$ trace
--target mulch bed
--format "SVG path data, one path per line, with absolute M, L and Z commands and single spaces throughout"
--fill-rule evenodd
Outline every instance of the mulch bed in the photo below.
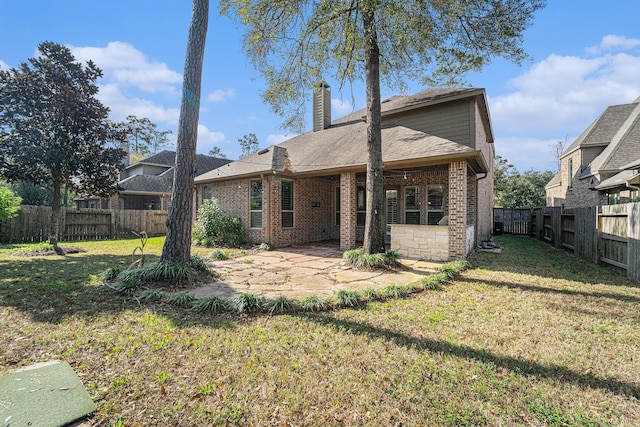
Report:
M 54 256 L 59 254 L 55 250 L 51 249 L 46 250 L 28 250 L 16 252 L 11 255 L 16 256 L 23 256 L 27 257 L 32 256 Z M 75 246 L 61 246 L 61 245 L 57 247 L 62 251 L 63 256 L 64 255 L 85 252 L 88 250 Z

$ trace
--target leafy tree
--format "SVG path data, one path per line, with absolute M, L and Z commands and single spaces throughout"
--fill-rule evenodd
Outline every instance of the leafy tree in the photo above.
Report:
M 245 157 L 258 151 L 259 147 L 258 137 L 253 133 L 249 133 L 238 139 L 241 149 L 241 153 L 240 158 Z
M 181 104 L 177 139 L 176 156 L 172 198 L 167 220 L 167 233 L 160 261 L 168 261 L 177 262 L 187 266 L 191 261 L 190 255 L 193 209 L 193 191 L 195 172 L 195 162 L 201 86 L 202 70 L 208 21 L 209 0 L 193 0 L 192 7 L 192 14 L 188 37 L 183 80 L 183 94 Z
M 43 42 L 38 47 L 38 56 L 6 71 L 0 70 L 0 175 L 10 182 L 22 181 L 45 187 L 50 191 L 52 198 L 52 217 L 49 240 L 57 249 L 62 188 L 108 197 L 117 184 L 123 151 L 116 148 L 107 148 L 107 143 L 123 139 L 108 119 L 108 110 L 95 97 L 98 91 L 95 81 L 103 75 L 91 60 L 84 66 L 76 61 L 69 48 L 53 42 Z
M 11 187 L 11 189 L 14 193 L 22 198 L 22 204 L 36 206 L 51 206 L 52 199 L 50 193 L 47 189 L 29 182 L 15 182 Z
M 10 219 L 17 215 L 21 202 L 21 198 L 13 193 L 9 188 L 0 185 L 0 220 Z
M 226 155 L 222 153 L 220 148 L 216 146 L 213 147 L 213 148 L 209 150 L 208 155 L 214 157 L 220 158 L 223 159 L 227 159 Z
M 151 153 L 155 154 L 159 148 L 171 144 L 167 135 L 172 133 L 172 130 L 158 131 L 156 124 L 146 117 L 140 118 L 134 115 L 130 115 L 126 117 L 125 121 L 118 124 L 119 130 L 125 134 L 129 145 L 130 157 L 131 161 L 139 160 L 149 156 Z
M 458 84 L 463 74 L 470 70 L 479 70 L 498 55 L 518 63 L 527 57 L 522 47 L 524 30 L 530 25 L 535 12 L 546 4 L 546 0 L 471 0 L 465 1 L 329 0 L 221 0 L 221 13 L 235 18 L 245 27 L 244 50 L 269 85 L 262 95 L 273 111 L 283 116 L 285 127 L 301 131 L 306 104 L 312 88 L 330 74 L 341 86 L 359 79 L 365 81 L 367 117 L 367 198 L 364 249 L 365 254 L 384 251 L 384 204 L 381 141 L 380 81 L 390 87 L 404 89 L 406 80 L 423 78 L 427 84 L 445 83 L 451 85 Z
M 495 202 L 497 206 L 508 208 L 514 208 L 518 207 L 527 208 L 542 206 L 546 205 L 546 197 L 545 186 L 554 175 L 551 171 L 542 172 L 530 170 L 521 174 L 505 159 L 497 155 L 494 161 L 494 189 L 496 198 Z

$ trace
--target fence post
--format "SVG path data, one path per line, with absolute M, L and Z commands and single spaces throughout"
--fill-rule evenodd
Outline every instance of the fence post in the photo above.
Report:
M 627 226 L 628 233 L 627 254 L 627 276 L 632 280 L 640 283 L 640 202 L 636 203 L 632 203 L 628 205 Z

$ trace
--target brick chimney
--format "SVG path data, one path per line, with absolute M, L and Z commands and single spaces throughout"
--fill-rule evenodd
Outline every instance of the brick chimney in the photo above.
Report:
M 331 123 L 331 99 L 330 86 L 325 82 L 320 82 L 315 88 L 313 96 L 313 131 L 319 131 L 328 128 Z

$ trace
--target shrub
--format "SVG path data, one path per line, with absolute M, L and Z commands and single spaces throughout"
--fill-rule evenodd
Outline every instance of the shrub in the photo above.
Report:
M 17 215 L 22 199 L 21 197 L 15 195 L 10 189 L 6 187 L 0 186 L 0 220 L 9 219 L 14 217 Z
M 239 219 L 225 215 L 219 207 L 215 199 L 209 199 L 204 201 L 200 208 L 198 209 L 197 218 L 193 231 L 194 239 L 200 241 L 205 245 L 210 243 L 217 244 L 224 244 L 234 246 L 238 246 L 244 242 L 244 231 L 241 223 Z
M 108 268 L 100 274 L 100 277 L 104 280 L 113 280 L 120 274 L 122 270 L 120 266 L 113 266 Z
M 210 272 L 209 268 L 206 263 L 205 259 L 197 255 L 191 257 L 191 259 L 190 266 L 195 270 L 199 272 L 205 273 L 209 273 Z
M 378 291 L 374 288 L 370 287 L 363 290 L 362 293 L 363 298 L 367 300 L 373 300 L 378 299 L 379 295 Z
M 229 259 L 229 257 L 228 253 L 221 249 L 214 249 L 209 255 L 209 257 L 218 260 L 225 260 Z
M 260 244 L 260 249 L 263 250 L 269 251 L 273 249 L 272 244 L 267 242 L 264 242 Z

